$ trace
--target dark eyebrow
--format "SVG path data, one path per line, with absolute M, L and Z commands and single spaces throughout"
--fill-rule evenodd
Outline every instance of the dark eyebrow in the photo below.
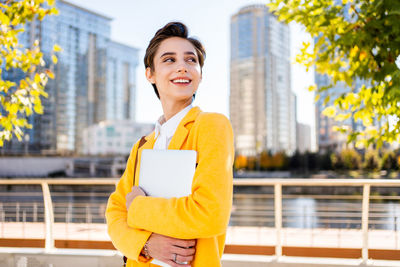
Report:
M 184 53 L 186 55 L 192 55 L 196 56 L 197 55 L 193 52 L 189 51 Z
M 172 52 L 167 52 L 163 53 L 160 57 L 161 58 L 165 56 L 172 55 L 176 55 L 176 53 Z
M 171 52 L 167 52 L 163 53 L 160 57 L 161 58 L 165 56 L 177 55 L 175 54 L 177 53 Z M 188 55 L 192 55 L 196 56 L 196 54 L 194 52 L 188 51 L 183 54 Z

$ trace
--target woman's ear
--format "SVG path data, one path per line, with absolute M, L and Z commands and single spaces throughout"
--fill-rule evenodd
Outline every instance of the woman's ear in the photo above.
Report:
M 151 84 L 155 84 L 155 79 L 152 71 L 150 67 L 147 67 L 145 71 L 145 74 L 147 79 Z

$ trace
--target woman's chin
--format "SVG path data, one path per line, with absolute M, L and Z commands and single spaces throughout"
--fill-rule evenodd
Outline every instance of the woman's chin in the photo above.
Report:
M 173 95 L 167 96 L 167 99 L 170 99 L 171 101 L 178 102 L 182 102 L 191 101 L 193 96 L 193 94 L 176 94 L 178 95 Z

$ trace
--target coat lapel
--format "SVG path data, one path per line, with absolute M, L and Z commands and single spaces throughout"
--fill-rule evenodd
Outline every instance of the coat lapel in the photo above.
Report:
M 137 152 L 136 158 L 135 169 L 134 167 L 135 172 L 134 177 L 134 185 L 137 186 L 139 185 L 139 175 L 140 163 L 141 153 L 143 149 L 152 149 L 154 145 L 155 141 L 155 137 L 154 139 L 155 134 L 154 131 L 152 133 L 144 138 L 145 140 L 142 146 L 140 146 Z
M 168 147 L 168 149 L 173 149 L 177 150 L 181 149 L 182 146 L 188 135 L 190 131 L 189 126 L 188 128 L 189 123 L 194 121 L 201 111 L 202 110 L 198 107 L 193 107 L 186 115 L 182 120 L 178 126 L 175 133 L 172 138 L 170 143 Z
M 152 149 L 154 145 L 155 141 L 155 133 L 154 130 L 151 134 L 145 137 L 146 141 L 143 145 L 143 146 L 139 148 L 139 152 L 143 149 Z

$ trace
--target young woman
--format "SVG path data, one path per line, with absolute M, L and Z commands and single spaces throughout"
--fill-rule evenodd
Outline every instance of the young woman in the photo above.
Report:
M 138 141 L 132 149 L 125 171 L 118 184 L 116 190 L 109 198 L 106 214 L 109 234 L 115 247 L 128 258 L 127 266 L 158 266 L 150 263 L 153 258 L 174 266 L 196 266 L 207 267 L 220 266 L 225 243 L 225 236 L 230 215 L 232 199 L 232 169 L 234 154 L 232 129 L 229 120 L 221 114 L 203 112 L 197 107 L 191 106 L 202 77 L 202 69 L 205 57 L 205 50 L 198 40 L 188 37 L 188 30 L 184 24 L 172 21 L 160 29 L 151 40 L 144 59 L 147 79 L 151 83 L 160 102 L 164 113 L 156 123 L 155 131 Z M 137 186 L 141 151 L 145 149 L 176 149 L 197 151 L 197 165 L 191 188 L 191 195 L 184 197 L 167 199 L 148 196 Z

